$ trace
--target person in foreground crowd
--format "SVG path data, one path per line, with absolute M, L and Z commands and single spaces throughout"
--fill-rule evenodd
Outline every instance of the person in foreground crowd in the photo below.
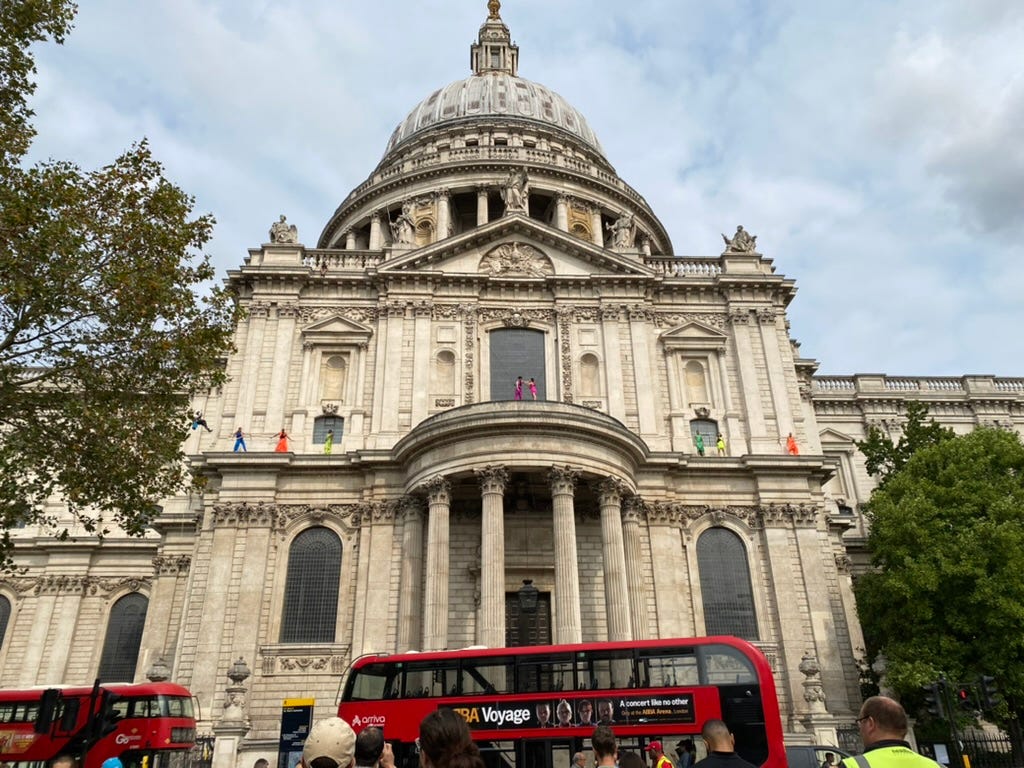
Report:
M 618 754 L 617 741 L 611 728 L 604 725 L 596 727 L 591 738 L 591 742 L 595 757 L 595 763 L 598 768 L 606 767 L 611 768 L 617 765 Z
M 477 745 L 472 741 L 469 728 L 465 720 L 451 709 L 441 708 L 427 715 L 421 722 L 418 743 L 420 750 L 420 768 L 485 768 Z
M 654 764 L 654 768 L 673 768 L 673 765 L 669 758 L 665 755 L 661 741 L 655 740 L 649 743 L 645 750 L 651 757 Z
M 306 738 L 301 757 L 301 765 L 305 768 L 348 768 L 353 765 L 356 737 L 354 732 L 347 722 L 338 717 L 330 717 L 315 723 Z
M 713 719 L 705 722 L 701 731 L 701 735 L 707 747 L 708 753 L 707 757 L 697 762 L 694 767 L 711 768 L 755 768 L 752 764 L 738 756 L 735 751 L 735 738 L 723 721 L 718 719 Z
M 882 696 L 873 696 L 864 701 L 860 710 L 860 715 L 856 720 L 865 749 L 863 754 L 850 757 L 842 761 L 843 768 L 938 768 L 938 763 L 912 750 L 905 738 L 908 728 L 907 715 L 902 705 L 890 698 Z

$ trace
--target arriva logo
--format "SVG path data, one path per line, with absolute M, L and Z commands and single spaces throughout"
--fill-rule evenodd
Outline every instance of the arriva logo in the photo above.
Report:
M 120 734 L 115 737 L 115 743 L 119 745 L 126 745 L 133 741 L 137 741 L 142 739 L 141 735 L 130 735 Z
M 379 715 L 370 715 L 361 717 L 357 715 L 353 718 L 352 725 L 356 727 L 364 727 L 371 726 L 384 727 L 386 723 L 386 717 Z

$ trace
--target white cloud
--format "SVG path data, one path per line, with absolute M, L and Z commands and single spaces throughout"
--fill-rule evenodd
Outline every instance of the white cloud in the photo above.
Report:
M 820 359 L 826 372 L 880 371 L 924 375 L 978 372 L 1021 374 L 1024 344 L 1014 332 L 1024 318 L 1020 240 L 1024 217 L 1024 151 L 1014 132 L 1024 117 L 1024 84 L 1018 52 L 1024 44 L 1024 5 L 1006 0 L 821 3 L 671 0 L 560 0 L 555 13 L 549 0 L 509 0 L 501 11 L 521 49 L 520 75 L 553 87 L 584 113 L 620 175 L 646 198 L 666 226 L 679 255 L 718 254 L 721 234 L 742 223 L 800 290 L 789 314 L 803 353 Z M 143 3 L 94 0 L 81 4 L 76 30 L 63 48 L 40 47 L 37 157 L 67 157 L 89 166 L 107 162 L 144 134 L 172 177 L 219 219 L 212 250 L 221 271 L 237 267 L 248 248 L 265 240 L 268 223 L 284 212 L 313 245 L 332 211 L 374 168 L 396 123 L 432 90 L 468 74 L 468 49 L 487 13 L 484 0 L 400 0 L 385 6 L 329 0 L 153 0 Z

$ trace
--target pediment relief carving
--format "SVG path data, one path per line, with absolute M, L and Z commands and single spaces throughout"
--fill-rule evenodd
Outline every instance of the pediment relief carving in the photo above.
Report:
M 303 341 L 307 343 L 331 344 L 346 343 L 364 343 L 371 337 L 373 332 L 371 328 L 351 319 L 337 315 L 333 315 L 313 323 L 302 330 Z
M 667 331 L 659 337 L 665 348 L 691 350 L 718 350 L 725 346 L 728 336 L 720 330 L 711 326 L 698 322 L 690 322 Z
M 544 277 L 554 274 L 554 268 L 551 259 L 538 249 L 527 243 L 514 241 L 501 244 L 485 253 L 479 262 L 478 272 L 495 277 Z

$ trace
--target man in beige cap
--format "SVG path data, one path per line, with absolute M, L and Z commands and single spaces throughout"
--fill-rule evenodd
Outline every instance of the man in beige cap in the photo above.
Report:
M 304 768 L 349 768 L 353 764 L 356 736 L 349 724 L 339 717 L 330 717 L 315 723 L 305 741 L 303 749 L 301 762 Z

